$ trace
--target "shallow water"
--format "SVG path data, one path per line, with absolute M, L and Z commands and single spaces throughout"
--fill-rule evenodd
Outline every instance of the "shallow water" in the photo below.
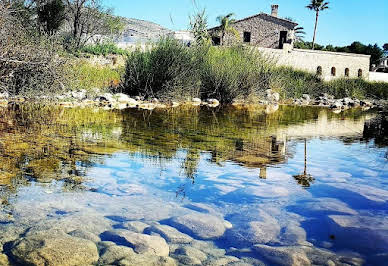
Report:
M 0 265 L 8 261 L 13 265 L 31 263 L 39 265 L 71 265 L 101 264 L 128 265 L 134 264 L 165 265 L 181 264 L 238 265 L 314 264 L 319 265 L 382 265 L 388 261 L 388 192 L 387 149 L 383 142 L 376 146 L 373 138 L 363 136 L 365 122 L 376 113 L 351 110 L 338 114 L 319 108 L 281 106 L 278 111 L 268 108 L 238 109 L 234 107 L 215 109 L 185 107 L 172 110 L 147 111 L 133 110 L 114 111 L 94 109 L 67 109 L 30 105 L 22 105 L 0 110 Z M 82 252 L 86 258 L 70 252 L 80 241 L 89 248 Z M 132 250 L 111 251 L 126 246 Z

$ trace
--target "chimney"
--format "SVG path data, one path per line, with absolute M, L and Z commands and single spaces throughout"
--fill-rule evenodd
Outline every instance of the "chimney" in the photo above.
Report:
M 278 13 L 279 5 L 275 4 L 273 5 L 271 5 L 271 16 L 278 17 Z

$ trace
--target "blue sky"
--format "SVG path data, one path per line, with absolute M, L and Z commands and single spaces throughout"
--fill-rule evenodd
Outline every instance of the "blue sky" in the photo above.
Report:
M 331 8 L 321 14 L 318 27 L 317 42 L 321 44 L 347 45 L 357 40 L 367 44 L 372 43 L 378 43 L 381 47 L 384 43 L 388 43 L 388 21 L 387 17 L 388 7 L 388 0 L 329 0 Z M 222 15 L 232 12 L 235 13 L 237 20 L 261 12 L 270 13 L 270 5 L 276 3 L 280 5 L 279 10 L 279 16 L 284 17 L 291 17 L 304 27 L 307 34 L 305 40 L 311 41 L 312 37 L 315 16 L 313 12 L 304 8 L 310 0 L 242 0 L 238 1 L 234 0 L 196 0 L 199 9 L 206 8 L 210 26 L 217 26 L 216 17 Z M 188 28 L 188 16 L 196 10 L 192 0 L 145 0 L 141 1 L 131 0 L 104 0 L 106 5 L 114 8 L 115 14 L 126 17 L 148 20 L 159 24 L 170 29 L 181 30 Z

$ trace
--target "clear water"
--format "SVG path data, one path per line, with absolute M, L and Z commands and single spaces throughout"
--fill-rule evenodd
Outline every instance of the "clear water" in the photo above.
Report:
M 212 265 L 261 265 L 292 264 L 277 253 L 269 254 L 266 249 L 284 247 L 298 252 L 285 251 L 288 257 L 300 252 L 311 264 L 366 265 L 383 265 L 388 259 L 388 186 L 387 149 L 382 142 L 375 144 L 374 138 L 364 138 L 364 122 L 376 115 L 372 112 L 353 110 L 338 114 L 319 108 L 281 106 L 277 111 L 270 108 L 237 109 L 233 107 L 216 109 L 186 108 L 171 110 L 142 111 L 136 110 L 112 111 L 85 109 L 64 109 L 40 106 L 23 105 L 0 111 L 0 253 L 14 265 L 23 264 L 23 256 L 13 251 L 19 240 L 30 237 L 28 232 L 43 232 L 58 229 L 68 234 L 78 229 L 92 235 L 100 256 L 99 265 L 104 252 L 102 241 L 110 240 L 106 232 L 119 229 L 132 231 L 127 222 L 140 221 L 147 226 L 162 224 L 172 226 L 194 239 L 188 243 L 173 243 L 167 239 L 170 255 L 177 264 L 185 264 L 182 256 L 177 256 L 176 250 L 184 246 L 194 247 L 207 255 L 200 263 Z M 214 237 L 218 224 L 211 224 L 210 233 L 204 228 L 189 229 L 176 222 L 177 217 L 186 216 L 193 217 L 215 218 L 226 226 Z M 145 227 L 143 234 L 156 235 Z

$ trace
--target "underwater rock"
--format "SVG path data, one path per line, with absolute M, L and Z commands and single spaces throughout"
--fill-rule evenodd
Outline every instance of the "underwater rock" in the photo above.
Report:
M 170 220 L 171 225 L 181 231 L 185 233 L 191 234 L 200 239 L 215 239 L 221 237 L 224 233 L 226 229 L 225 225 L 223 220 L 218 217 L 209 214 L 199 213 L 191 213 L 182 216 L 174 217 Z
M 103 233 L 102 239 L 109 241 L 112 241 L 121 245 L 131 246 L 136 253 L 160 256 L 169 256 L 169 247 L 164 239 L 158 236 L 153 235 L 153 236 L 137 233 L 126 230 L 119 229 L 119 230 L 108 231 Z
M 375 216 L 366 216 L 358 215 L 360 216 L 340 215 L 329 215 L 328 218 L 330 234 L 335 236 L 336 244 L 343 244 L 350 248 L 353 247 L 358 248 L 363 248 L 372 252 L 388 252 L 388 221 L 386 217 L 377 215 Z M 348 240 L 352 238 L 352 242 Z
M 145 233 L 149 234 L 152 233 L 156 233 L 163 237 L 167 242 L 172 243 L 179 243 L 183 244 L 186 243 L 190 243 L 193 239 L 189 236 L 185 234 L 180 232 L 176 229 L 173 227 L 166 225 L 153 225 L 145 230 Z
M 174 254 L 188 257 L 195 259 L 195 260 L 200 262 L 200 263 L 206 260 L 207 259 L 207 255 L 203 252 L 198 249 L 195 248 L 190 246 L 183 246 L 185 247 L 181 247 L 175 250 Z
M 306 237 L 307 235 L 305 230 L 301 227 L 296 224 L 290 224 L 286 226 L 286 227 L 282 229 L 283 233 L 281 235 L 280 240 L 282 244 L 289 245 L 303 244 L 307 244 Z
M 19 263 L 26 265 L 87 265 L 94 264 L 98 261 L 99 257 L 96 245 L 92 241 L 70 236 L 60 231 L 49 231 L 51 232 L 43 231 L 41 232 L 37 232 L 25 238 L 23 238 L 15 242 L 11 250 L 12 257 Z
M 302 213 L 308 216 L 319 214 L 347 214 L 356 215 L 357 213 L 355 210 L 351 209 L 348 205 L 341 201 L 333 198 L 317 198 L 307 202 L 303 202 L 303 204 L 299 204 L 294 206 L 289 207 L 298 213 Z
M 266 259 L 271 262 L 280 265 L 288 266 L 292 265 L 299 266 L 310 266 L 311 263 L 306 254 L 303 250 L 297 247 L 273 247 L 265 245 L 258 244 L 253 246 L 254 250 Z
M 243 223 L 236 226 L 232 229 L 227 232 L 226 236 L 229 242 L 236 244 L 240 246 L 248 246 L 254 244 L 262 244 L 271 242 L 276 240 L 280 232 L 280 228 L 279 224 L 275 221 L 271 220 L 265 220 L 263 221 L 252 221 L 247 223 Z
M 3 266 L 9 266 L 10 264 L 9 260 L 7 256 L 8 255 L 2 254 L 0 252 L 0 265 Z
M 101 265 L 105 265 L 114 264 L 118 261 L 134 256 L 136 254 L 131 247 L 121 246 L 113 245 L 108 247 L 103 250 L 99 260 L 99 264 Z
M 122 226 L 127 229 L 134 232 L 139 233 L 143 233 L 146 228 L 150 227 L 150 225 L 142 222 L 140 221 L 132 221 L 128 222 L 124 222 Z
M 76 237 L 92 241 L 92 242 L 97 243 L 101 241 L 101 239 L 96 235 L 90 232 L 78 229 L 73 231 L 72 231 L 68 233 L 70 235 L 74 237 Z
M 223 256 L 225 257 L 217 258 L 212 258 L 205 262 L 204 265 L 219 266 L 230 265 L 239 261 L 239 259 L 235 257 L 231 256 Z
M 148 266 L 176 266 L 177 264 L 174 259 L 170 258 L 171 257 L 153 256 L 136 255 L 128 258 L 123 259 L 115 263 L 115 265 L 124 266 L 131 266 L 135 265 Z

